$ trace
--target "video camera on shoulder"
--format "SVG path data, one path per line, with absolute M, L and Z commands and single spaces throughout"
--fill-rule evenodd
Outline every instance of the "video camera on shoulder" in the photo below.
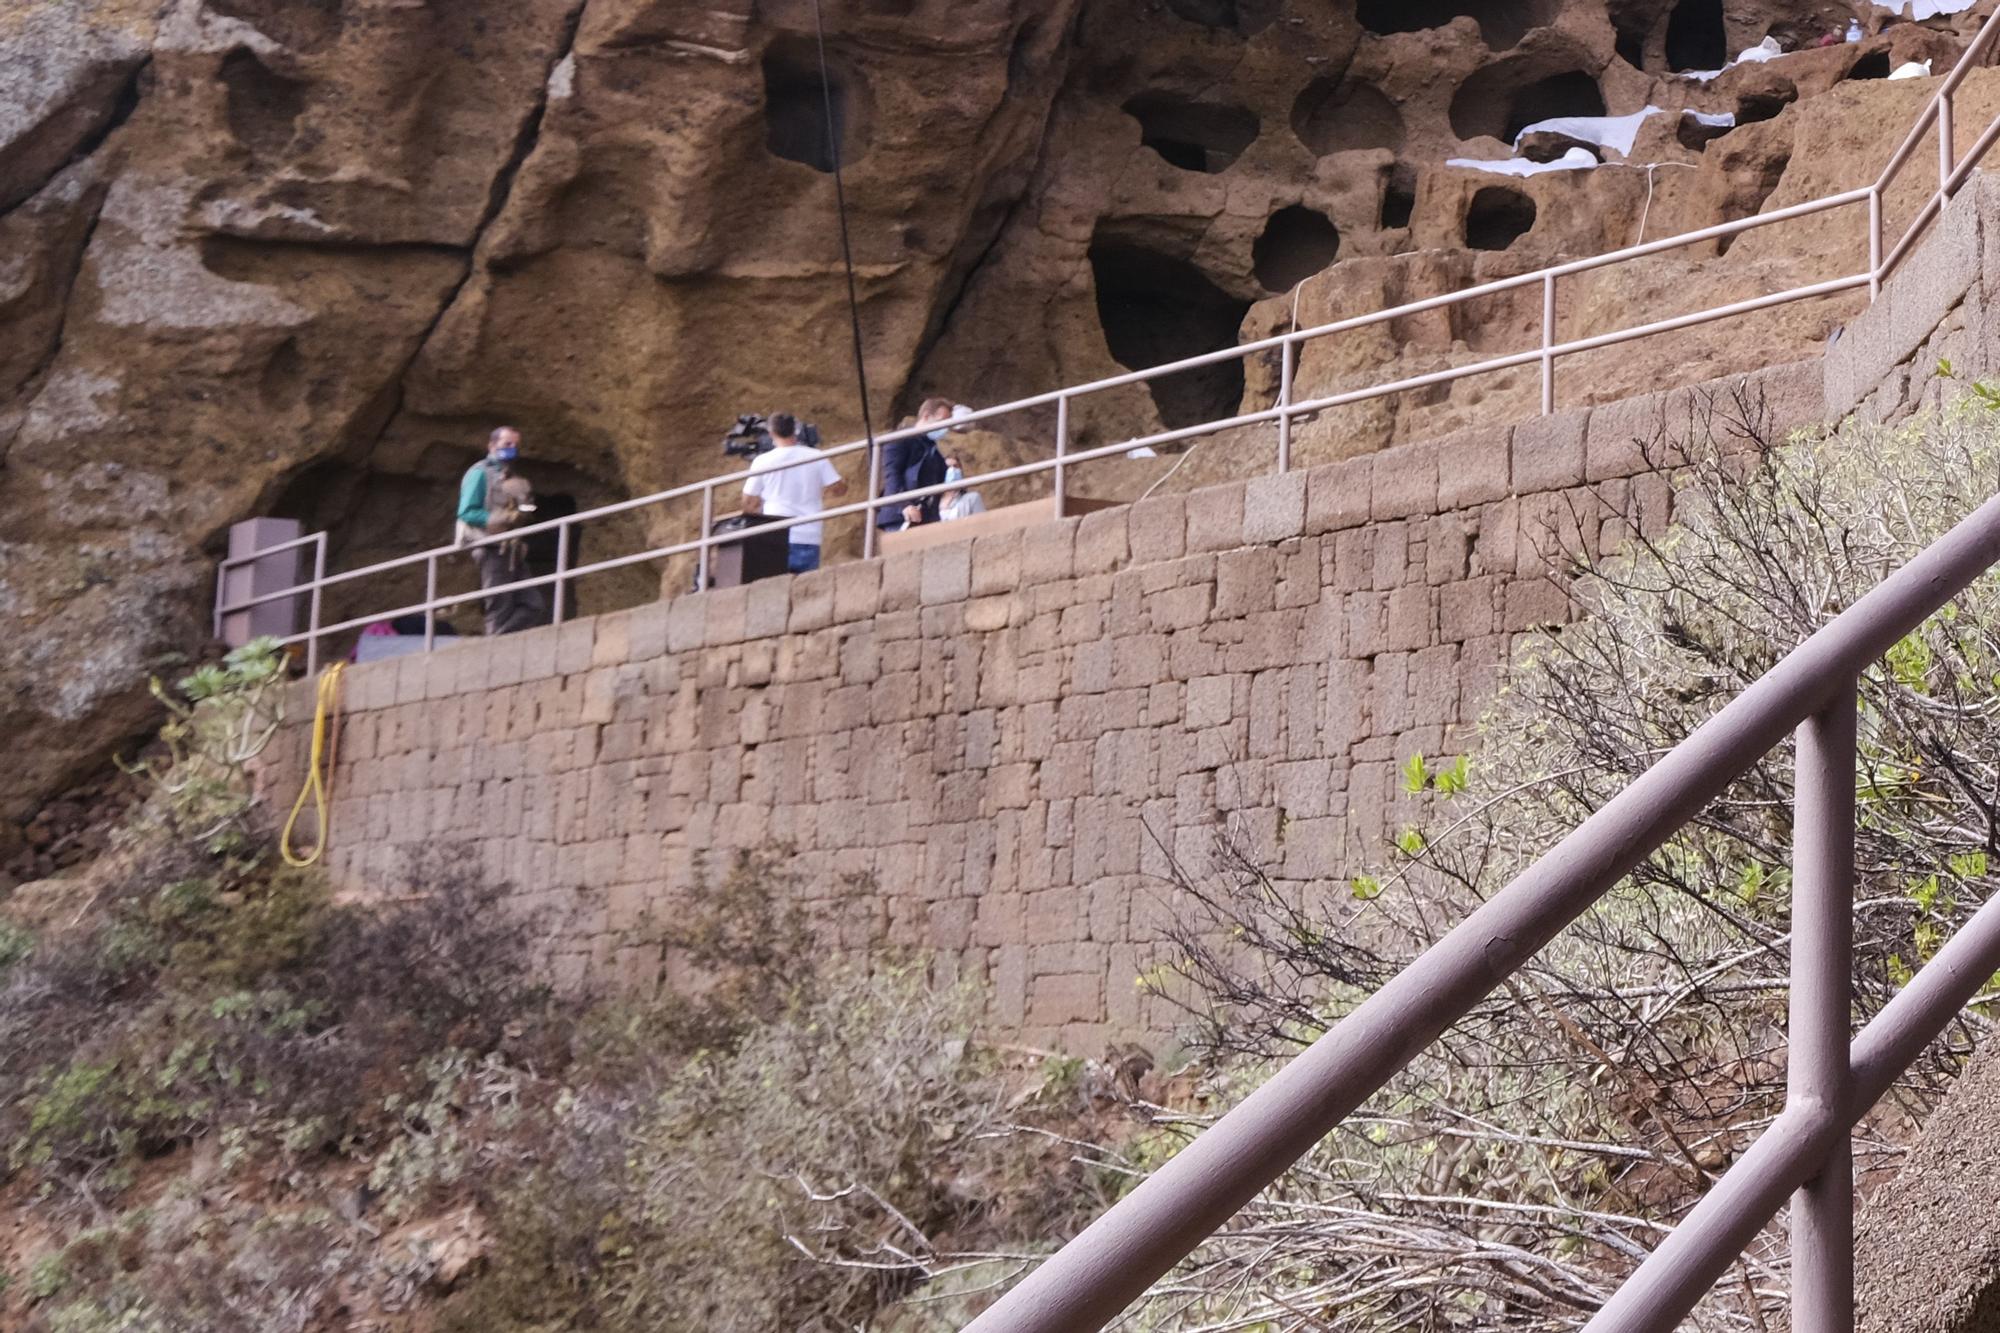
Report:
M 722 447 L 726 457 L 753 458 L 772 449 L 773 443 L 766 418 L 757 414 L 742 414 L 737 417 L 734 425 L 722 440 Z
M 722 442 L 723 451 L 727 457 L 754 458 L 772 449 L 774 445 L 767 418 L 758 414 L 740 414 Z M 798 423 L 796 441 L 802 445 L 818 447 L 821 441 L 821 433 L 815 422 L 803 422 Z

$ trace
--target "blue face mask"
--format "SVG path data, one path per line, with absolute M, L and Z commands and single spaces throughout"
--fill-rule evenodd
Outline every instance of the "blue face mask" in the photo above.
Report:
M 931 443 L 936 444 L 941 442 L 944 434 L 947 432 L 941 428 L 927 432 L 926 437 Z
M 496 460 L 502 462 L 512 462 L 518 457 L 518 447 L 510 445 L 505 445 L 494 450 L 492 456 Z
M 961 468 L 954 466 L 946 469 L 944 481 L 949 484 L 955 484 L 963 480 L 964 475 Z

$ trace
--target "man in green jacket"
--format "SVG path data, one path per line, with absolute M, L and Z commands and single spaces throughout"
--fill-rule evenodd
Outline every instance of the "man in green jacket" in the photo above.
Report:
M 462 480 L 458 496 L 456 540 L 462 547 L 482 537 L 507 531 L 532 518 L 533 503 L 524 479 L 517 477 L 512 468 L 519 454 L 520 434 L 515 428 L 503 426 L 490 433 L 487 456 L 468 470 Z M 549 622 L 548 604 L 543 587 L 503 591 L 484 598 L 485 631 L 490 635 L 510 633 Z M 521 540 L 509 540 L 470 547 L 483 590 L 498 587 L 529 577 Z

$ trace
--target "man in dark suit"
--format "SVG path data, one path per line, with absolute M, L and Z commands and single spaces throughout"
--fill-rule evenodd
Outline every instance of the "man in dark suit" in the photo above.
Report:
M 952 407 L 948 400 L 934 397 L 923 401 L 915 425 L 936 427 L 924 434 L 891 441 L 881 446 L 882 476 L 879 495 L 893 501 L 876 511 L 877 528 L 890 531 L 937 519 L 939 497 L 934 495 L 906 502 L 892 500 L 894 496 L 919 487 L 942 484 L 947 469 L 939 443 L 944 433 L 944 424 L 951 420 Z

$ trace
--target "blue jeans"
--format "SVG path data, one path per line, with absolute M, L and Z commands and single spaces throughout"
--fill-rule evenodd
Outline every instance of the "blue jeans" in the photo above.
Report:
M 788 547 L 788 572 L 795 574 L 813 571 L 820 567 L 821 549 L 818 544 L 805 544 L 793 542 Z

